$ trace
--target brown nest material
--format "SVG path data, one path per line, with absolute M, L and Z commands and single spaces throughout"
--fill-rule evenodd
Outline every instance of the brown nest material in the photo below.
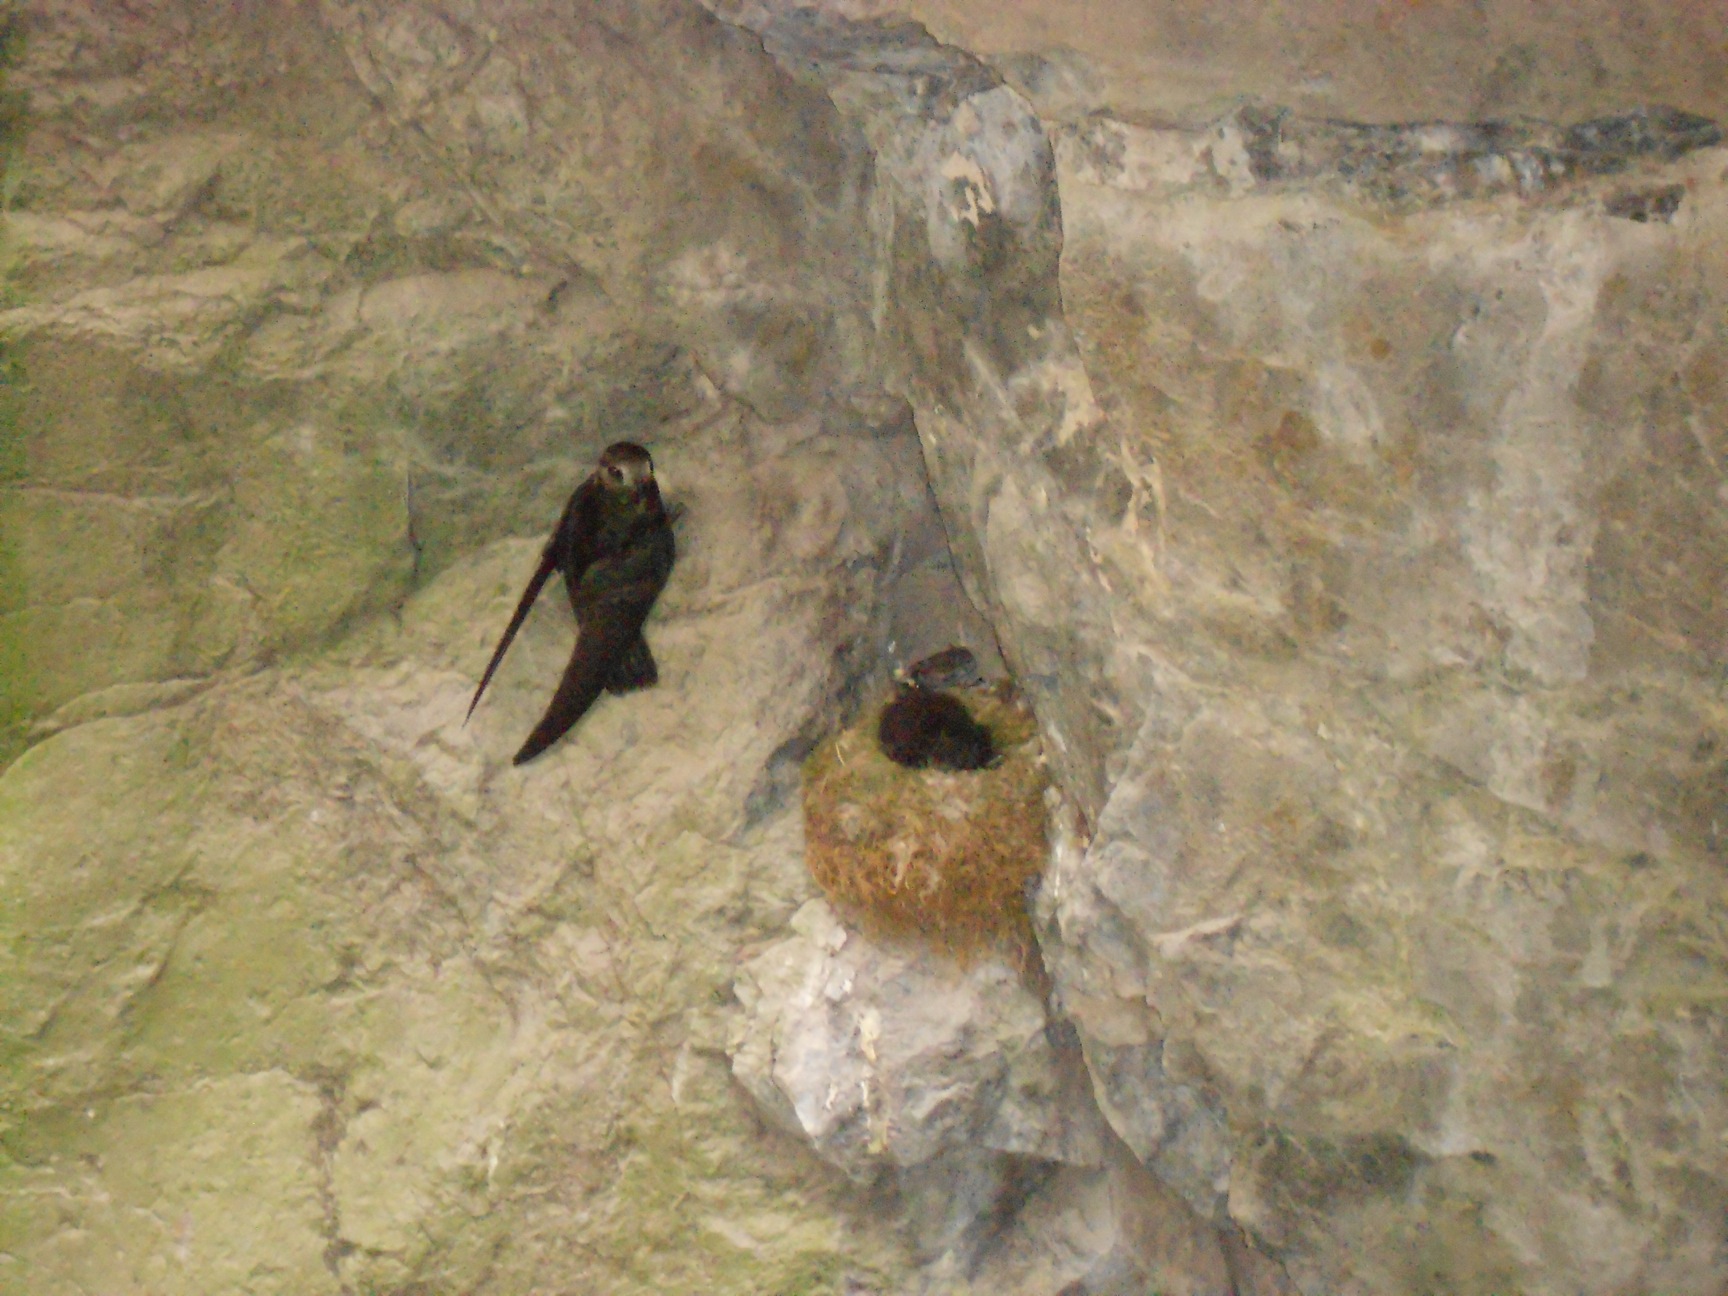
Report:
M 817 747 L 805 764 L 803 790 L 807 860 L 812 875 L 834 907 L 871 935 L 918 935 L 959 954 L 998 942 L 1020 949 L 1031 941 L 1024 899 L 1026 883 L 1041 872 L 1047 856 L 1045 790 L 1047 783 L 1031 710 L 1009 689 L 963 693 L 968 710 L 990 731 L 1003 760 L 995 768 L 964 772 L 907 769 L 889 760 L 879 748 L 876 733 L 880 705 L 866 709 L 857 722 Z

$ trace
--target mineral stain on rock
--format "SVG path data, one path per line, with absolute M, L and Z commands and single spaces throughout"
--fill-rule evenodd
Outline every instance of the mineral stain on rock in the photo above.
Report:
M 1473 123 L 1419 122 L 1386 126 L 1298 120 L 1283 110 L 1244 111 L 1238 115 L 1256 179 L 1264 182 L 1334 176 L 1391 199 L 1466 197 L 1509 188 L 1528 195 L 1582 176 L 1612 174 L 1645 159 L 1671 160 L 1722 141 L 1720 126 L 1709 119 L 1662 106 L 1640 108 L 1561 129 L 1541 122 L 1493 120 Z
M 1678 211 L 1686 192 L 1683 184 L 1675 184 L 1623 190 L 1608 197 L 1604 202 L 1604 210 L 1608 215 L 1640 223 L 1655 222 L 1670 222 Z

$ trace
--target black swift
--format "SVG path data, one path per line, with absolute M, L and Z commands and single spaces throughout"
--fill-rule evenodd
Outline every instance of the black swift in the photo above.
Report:
M 546 711 L 512 761 L 518 766 L 544 752 L 580 719 L 603 690 L 619 694 L 655 684 L 658 670 L 642 632 L 643 623 L 670 574 L 675 558 L 674 538 L 646 449 L 633 443 L 619 441 L 602 452 L 597 469 L 572 494 L 467 709 L 470 715 L 544 585 L 555 570 L 562 573 L 579 628 L 573 655 Z

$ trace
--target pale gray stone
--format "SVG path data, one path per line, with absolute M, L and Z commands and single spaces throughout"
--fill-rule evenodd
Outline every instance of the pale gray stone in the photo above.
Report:
M 1101 1156 L 1098 1131 L 1087 1124 L 1074 1094 L 1063 1092 L 1041 1002 L 998 956 L 980 956 L 964 964 L 914 945 L 883 945 L 843 926 L 823 901 L 813 899 L 792 918 L 793 934 L 741 965 L 735 991 L 742 1007 L 729 1044 L 734 1074 L 774 1120 L 812 1143 L 821 1155 L 856 1178 L 869 1179 L 882 1167 L 911 1168 L 969 1147 L 1076 1164 L 1097 1164 Z

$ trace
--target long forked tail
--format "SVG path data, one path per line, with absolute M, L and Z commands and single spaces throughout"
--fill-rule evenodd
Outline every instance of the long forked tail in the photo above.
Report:
M 464 726 L 472 714 L 494 673 L 535 602 L 542 588 L 556 567 L 556 558 L 553 544 L 549 542 L 543 551 L 537 568 L 525 590 L 486 668 L 464 717 Z

